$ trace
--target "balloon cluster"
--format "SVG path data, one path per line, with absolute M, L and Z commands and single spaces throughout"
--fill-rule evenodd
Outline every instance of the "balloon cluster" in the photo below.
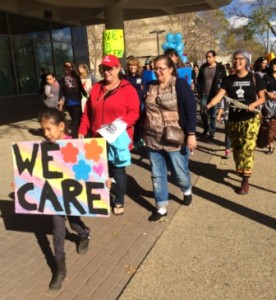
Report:
M 184 52 L 185 47 L 183 42 L 182 41 L 182 34 L 179 32 L 175 34 L 174 34 L 170 32 L 166 35 L 166 42 L 162 44 L 162 48 L 165 52 L 168 49 L 174 49 L 177 53 L 180 59 L 185 63 L 188 61 L 188 57 L 183 54 Z

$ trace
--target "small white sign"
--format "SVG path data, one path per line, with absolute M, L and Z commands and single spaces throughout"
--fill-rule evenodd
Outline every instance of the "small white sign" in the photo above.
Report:
M 114 120 L 112 123 L 106 124 L 104 125 L 99 129 L 97 131 L 101 136 L 107 140 L 107 142 L 111 144 L 112 143 L 125 131 L 127 127 L 127 123 L 126 123 L 119 118 L 119 119 Z

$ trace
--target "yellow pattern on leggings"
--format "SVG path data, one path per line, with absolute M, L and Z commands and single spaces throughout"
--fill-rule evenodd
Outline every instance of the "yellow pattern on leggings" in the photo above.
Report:
M 256 145 L 257 136 L 259 131 L 260 125 L 260 116 L 256 115 L 255 117 L 248 120 L 244 121 L 229 122 L 228 133 L 231 140 L 232 145 L 233 149 L 233 155 L 236 166 L 236 172 L 242 175 L 250 176 L 252 172 L 254 161 L 254 152 Z

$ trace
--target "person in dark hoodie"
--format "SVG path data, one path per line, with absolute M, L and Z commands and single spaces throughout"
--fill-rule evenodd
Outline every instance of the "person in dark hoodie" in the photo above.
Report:
M 123 74 L 121 72 L 121 65 L 119 59 L 113 55 L 104 56 L 100 65 L 100 71 L 104 79 L 96 83 L 93 86 L 84 111 L 79 129 L 79 138 L 84 138 L 90 129 L 93 138 L 101 135 L 96 131 L 104 125 L 109 124 L 119 118 L 127 124 L 126 132 L 130 142 L 133 138 L 133 129 L 135 124 L 139 117 L 139 110 L 140 104 L 139 97 L 136 90 L 131 83 L 123 78 Z M 108 158 L 109 177 L 113 179 L 114 181 L 111 187 L 111 194 L 114 195 L 112 203 L 113 207 L 113 213 L 116 215 L 120 215 L 124 213 L 124 198 L 127 186 L 126 164 L 122 163 L 119 165 Z M 111 144 L 108 144 L 107 148 L 108 156 L 110 157 Z M 133 147 L 129 141 L 123 150 Z
M 226 71 L 224 66 L 220 63 L 216 62 L 216 52 L 210 49 L 206 54 L 206 58 L 207 62 L 200 67 L 198 78 L 198 97 L 200 100 L 200 109 L 201 117 L 203 125 L 203 130 L 202 135 L 205 136 L 209 133 L 209 137 L 212 139 L 214 137 L 216 129 L 216 114 L 217 110 L 216 106 L 212 107 L 207 113 L 206 106 L 219 90 L 221 82 L 226 76 Z M 210 122 L 209 124 L 208 117 L 208 113 L 210 116 Z
M 86 96 L 87 94 L 83 86 L 79 75 L 73 62 L 71 61 L 64 61 L 64 77 L 60 81 L 60 99 L 59 101 L 60 109 L 64 109 L 67 110 L 71 118 L 71 135 L 74 139 L 78 137 L 78 129 L 80 122 L 82 114 L 82 108 L 81 104 L 82 96 Z

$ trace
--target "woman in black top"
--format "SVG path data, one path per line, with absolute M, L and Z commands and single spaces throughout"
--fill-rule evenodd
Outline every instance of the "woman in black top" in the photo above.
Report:
M 60 99 L 59 103 L 61 108 L 65 107 L 65 110 L 67 110 L 72 120 L 71 129 L 72 130 L 71 135 L 74 138 L 78 138 L 78 128 L 80 124 L 82 113 L 81 103 L 82 95 L 87 96 L 87 94 L 83 86 L 79 75 L 77 71 L 73 62 L 69 61 L 64 61 L 64 77 L 60 81 Z
M 236 168 L 237 173 L 243 178 L 241 186 L 237 193 L 242 194 L 247 194 L 249 190 L 249 178 L 252 172 L 254 160 L 254 149 L 255 151 L 257 137 L 260 125 L 260 116 L 253 111 L 265 101 L 265 86 L 263 81 L 257 74 L 255 77 L 253 73 L 248 71 L 249 59 L 246 53 L 242 51 L 236 51 L 233 56 L 233 66 L 235 69 L 235 74 L 229 76 L 223 80 L 220 89 L 217 94 L 206 107 L 208 109 L 219 103 L 226 94 L 230 97 L 237 100 L 246 106 L 246 109 L 235 109 L 230 106 L 229 111 L 229 136 L 231 140 Z

